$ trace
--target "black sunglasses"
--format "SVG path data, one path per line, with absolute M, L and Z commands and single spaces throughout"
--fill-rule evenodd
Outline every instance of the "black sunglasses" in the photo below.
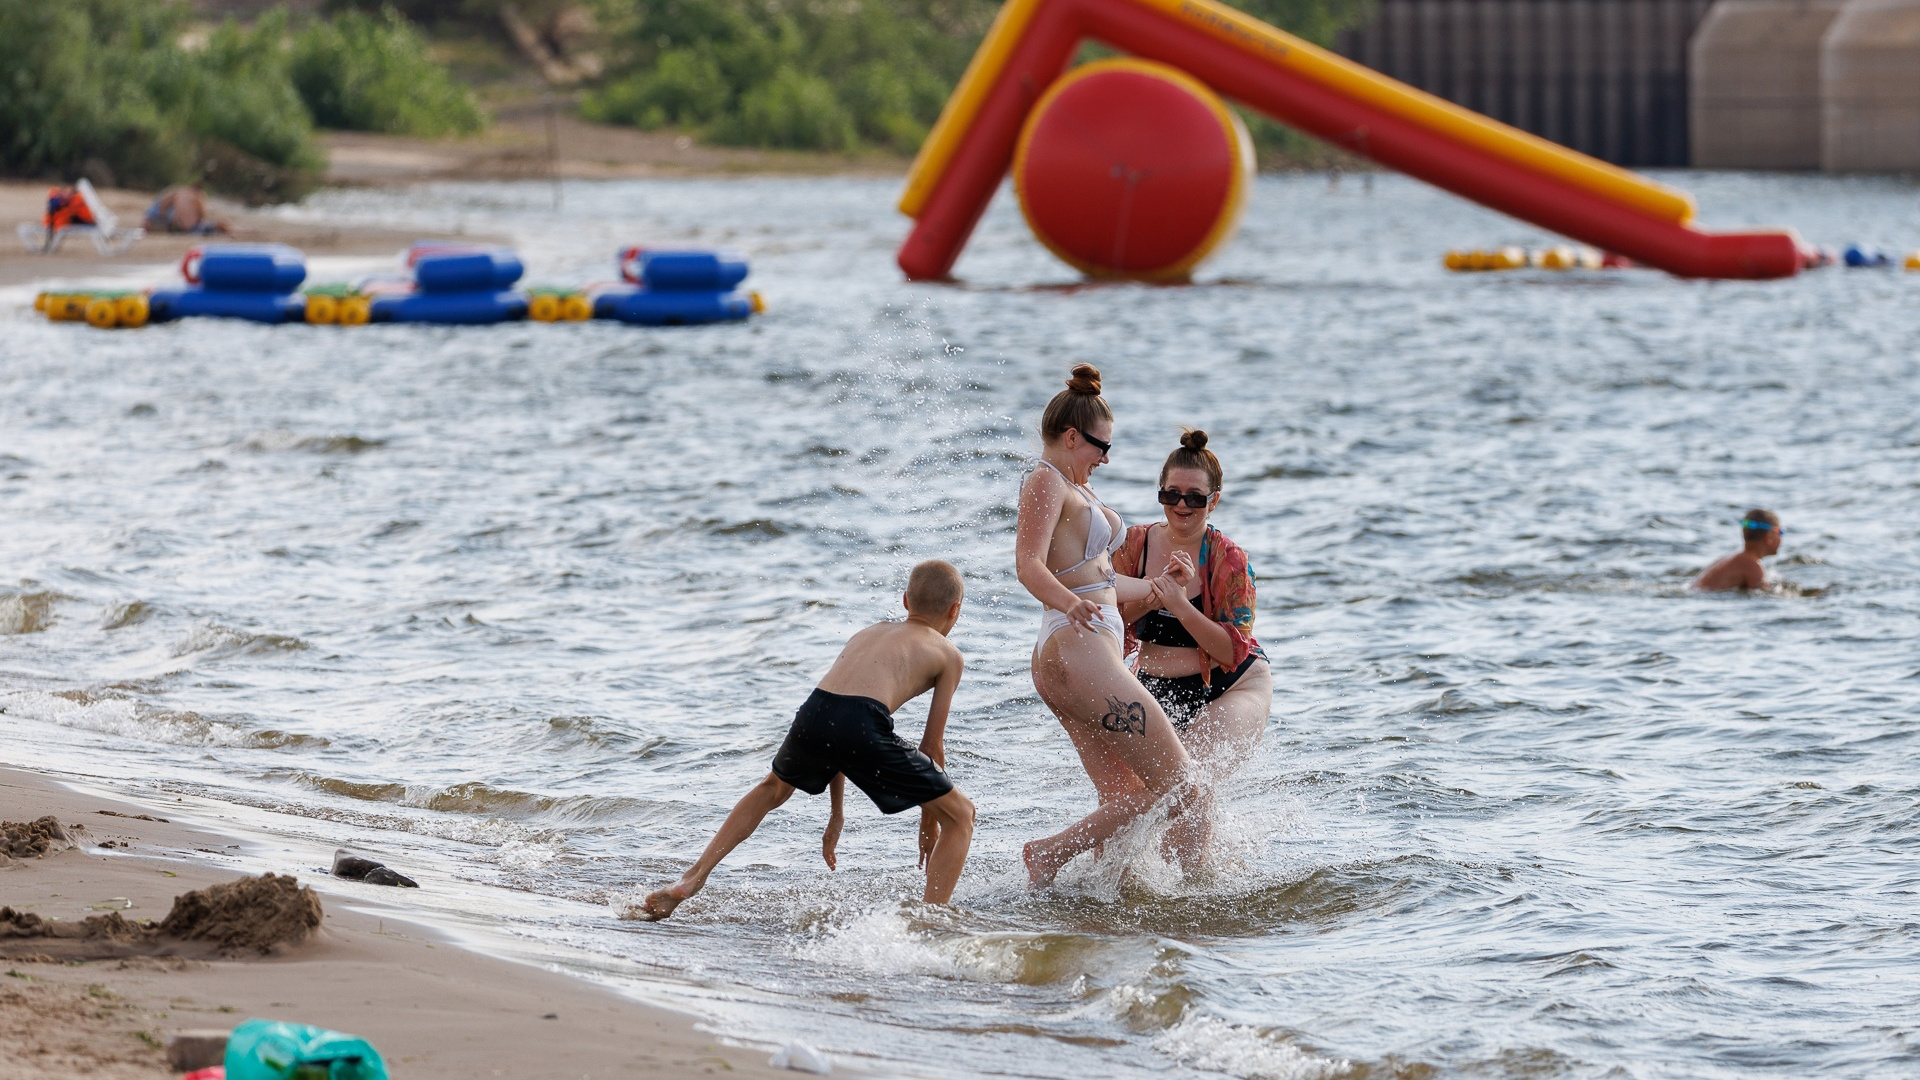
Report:
M 1202 494 L 1198 493 L 1184 492 L 1174 489 L 1160 489 L 1157 496 L 1160 504 L 1171 507 L 1183 502 L 1188 508 L 1198 509 L 1206 507 L 1213 493 Z
M 1100 450 L 1103 455 L 1109 454 L 1111 449 L 1111 443 L 1092 436 L 1081 429 L 1080 434 L 1084 441 Z

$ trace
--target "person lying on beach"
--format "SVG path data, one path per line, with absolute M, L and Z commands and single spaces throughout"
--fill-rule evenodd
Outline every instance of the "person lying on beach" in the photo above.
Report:
M 951 702 L 963 671 L 963 657 L 947 637 L 959 617 L 965 589 L 958 571 L 945 561 L 929 560 L 914 567 L 903 599 L 909 616 L 904 621 L 879 623 L 855 633 L 798 713 L 773 761 L 770 773 L 740 800 L 697 861 L 673 885 L 648 894 L 636 917 L 651 921 L 668 918 L 680 903 L 697 893 L 723 858 L 753 833 L 767 813 L 786 802 L 797 788 L 815 796 L 832 785 L 832 805 L 822 853 L 831 870 L 841 823 L 842 777 L 850 778 L 886 815 L 921 806 L 920 865 L 926 869 L 925 903 L 948 904 L 970 849 L 975 808 L 944 772 L 944 731 Z M 892 712 L 929 689 L 934 692 L 918 750 L 893 733 Z
M 1693 588 L 1703 591 L 1762 590 L 1769 586 L 1761 560 L 1777 554 L 1784 534 L 1777 514 L 1763 509 L 1752 509 L 1747 512 L 1740 524 L 1744 549 L 1724 557 L 1707 568 L 1692 584 Z
M 149 232 L 184 233 L 199 235 L 230 235 L 232 230 L 226 223 L 208 216 L 204 191 L 196 185 L 174 185 L 164 190 L 149 207 L 145 215 L 145 225 Z

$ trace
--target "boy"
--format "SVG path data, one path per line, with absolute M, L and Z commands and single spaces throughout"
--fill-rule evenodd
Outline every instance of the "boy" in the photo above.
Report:
M 842 824 L 843 778 L 851 778 L 886 815 L 921 805 L 920 864 L 926 868 L 925 902 L 948 904 L 969 851 L 975 808 L 944 774 L 943 733 L 952 699 L 963 672 L 962 654 L 947 638 L 960 613 L 965 586 L 957 570 L 945 561 L 929 560 L 914 567 L 903 599 L 909 615 L 903 622 L 881 622 L 854 634 L 798 713 L 772 764 L 772 771 L 738 803 L 700 857 L 673 886 L 650 893 L 635 916 L 651 921 L 668 918 L 679 904 L 699 891 L 721 859 L 753 833 L 768 812 L 784 803 L 797 787 L 815 796 L 832 785 L 830 818 L 823 840 L 823 855 L 830 869 L 836 867 L 836 847 Z M 907 701 L 931 689 L 934 694 L 918 751 L 893 734 L 891 714 Z
M 1783 536 L 1778 515 L 1763 509 L 1751 509 L 1740 523 L 1744 545 L 1743 550 L 1720 559 L 1708 568 L 1692 583 L 1692 587 L 1704 591 L 1759 590 L 1767 588 L 1767 579 L 1761 560 L 1778 552 Z

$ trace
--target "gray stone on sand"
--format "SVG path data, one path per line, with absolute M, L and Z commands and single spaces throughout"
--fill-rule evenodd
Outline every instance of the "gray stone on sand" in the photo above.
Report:
M 179 1032 L 170 1037 L 166 1046 L 167 1059 L 174 1072 L 184 1073 L 223 1064 L 230 1031 L 222 1029 L 194 1029 Z
M 417 888 L 418 883 L 374 860 L 355 855 L 344 849 L 337 849 L 331 869 L 331 875 L 349 880 L 356 880 L 376 885 Z

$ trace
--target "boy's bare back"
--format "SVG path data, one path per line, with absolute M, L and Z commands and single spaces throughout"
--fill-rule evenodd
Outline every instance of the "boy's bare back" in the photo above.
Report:
M 959 650 L 942 632 L 912 617 L 904 622 L 880 622 L 853 635 L 817 686 L 832 694 L 866 697 L 882 702 L 891 713 L 913 698 L 945 682 L 951 687 L 958 683 L 964 664 Z

